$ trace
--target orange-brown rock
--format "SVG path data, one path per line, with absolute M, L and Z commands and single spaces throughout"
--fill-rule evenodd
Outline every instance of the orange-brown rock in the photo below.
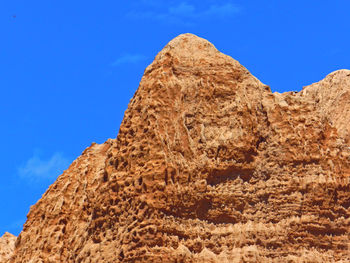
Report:
M 273 93 L 234 59 L 221 53 L 209 42 L 190 34 L 183 34 L 171 41 L 157 56 L 152 64 L 146 69 L 138 89 L 128 107 L 117 138 L 101 145 L 93 144 L 50 187 L 39 202 L 31 208 L 23 230 L 17 240 L 11 263 L 28 262 L 267 262 L 349 262 L 350 220 L 350 191 L 349 98 L 350 89 L 348 71 L 339 71 L 328 76 L 325 80 L 305 88 L 299 93 Z
M 316 107 L 323 117 L 328 118 L 329 122 L 336 127 L 340 137 L 344 138 L 346 143 L 350 144 L 350 70 L 338 70 L 328 75 L 326 78 L 319 82 L 306 87 L 305 86 L 300 95 L 313 101 Z
M 15 236 L 11 234 L 6 232 L 1 238 L 0 236 L 0 262 L 7 262 L 12 255 L 13 251 L 14 251 L 16 238 Z

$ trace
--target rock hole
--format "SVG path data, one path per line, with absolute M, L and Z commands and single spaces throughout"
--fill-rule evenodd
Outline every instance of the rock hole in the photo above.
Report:
M 207 184 L 213 186 L 224 183 L 229 181 L 233 181 L 239 178 L 243 180 L 243 182 L 249 182 L 253 173 L 253 170 L 249 169 L 245 169 L 233 167 L 230 167 L 224 170 L 215 170 L 210 173 L 207 178 Z
M 266 142 L 266 137 L 260 136 L 256 144 L 256 148 L 258 149 L 261 143 Z
M 119 190 L 119 185 L 116 183 L 112 185 L 111 188 L 113 192 L 118 192 Z
M 115 168 L 118 169 L 119 164 L 119 160 L 117 158 L 115 161 Z
M 123 251 L 122 249 L 119 255 L 119 257 L 122 261 L 125 257 L 125 256 Z
M 211 208 L 211 201 L 207 199 L 202 199 L 198 204 L 196 211 L 198 218 L 202 220 L 206 218 L 208 212 Z
M 171 172 L 171 180 L 174 185 L 175 182 L 175 176 L 176 172 L 177 171 L 173 170 Z
M 168 185 L 168 172 L 166 168 L 165 170 L 165 176 L 164 181 L 165 179 L 165 185 Z
M 64 219 L 60 219 L 59 224 L 61 224 L 66 225 L 67 224 L 67 220 L 63 218 Z
M 103 181 L 106 182 L 108 181 L 108 173 L 105 171 L 104 170 L 103 177 Z

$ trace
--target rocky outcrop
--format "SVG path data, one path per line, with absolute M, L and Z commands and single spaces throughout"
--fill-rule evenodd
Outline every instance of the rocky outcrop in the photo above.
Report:
M 82 241 L 88 234 L 88 229 L 91 224 L 93 219 L 91 213 L 87 208 L 92 201 L 99 194 L 104 183 L 103 179 L 105 175 L 105 163 L 111 142 L 109 141 L 101 145 L 94 143 L 82 153 L 82 155 L 70 165 L 69 169 L 62 174 L 49 188 L 39 201 L 31 208 L 22 232 L 17 239 L 16 244 L 16 252 L 14 262 L 76 262 L 74 252 L 82 247 Z
M 326 117 L 333 126 L 337 129 L 339 136 L 343 138 L 348 145 L 350 142 L 350 75 L 350 70 L 340 70 L 330 73 L 326 78 L 319 82 L 306 87 L 300 92 L 301 96 L 313 102 L 315 106 L 322 116 Z
M 1 237 L 0 238 L 0 262 L 7 262 L 12 255 L 13 251 L 14 251 L 15 245 L 16 236 L 13 235 L 7 232 Z
M 307 87 L 300 93 L 274 93 L 234 59 L 221 53 L 209 42 L 190 34 L 183 34 L 171 41 L 157 56 L 154 61 L 146 70 L 139 87 L 128 107 L 117 138 L 101 145 L 93 144 L 57 180 L 31 209 L 23 230 L 17 240 L 15 252 L 10 262 L 236 262 L 349 262 L 350 220 L 350 158 L 348 116 L 341 116 L 342 110 L 349 110 L 349 103 L 345 99 L 350 90 L 346 71 L 335 73 L 319 83 Z

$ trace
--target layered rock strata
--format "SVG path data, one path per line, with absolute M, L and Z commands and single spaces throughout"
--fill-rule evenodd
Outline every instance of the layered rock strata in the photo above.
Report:
M 349 99 L 349 71 L 334 72 L 321 82 L 304 88 L 302 92 L 274 93 L 234 59 L 221 53 L 209 42 L 190 34 L 183 34 L 171 41 L 157 56 L 152 64 L 146 69 L 138 89 L 128 107 L 117 138 L 100 145 L 93 144 L 50 187 L 39 202 L 31 208 L 23 230 L 17 240 L 11 263 L 28 262 L 263 262 L 349 262 L 350 220 L 350 190 Z

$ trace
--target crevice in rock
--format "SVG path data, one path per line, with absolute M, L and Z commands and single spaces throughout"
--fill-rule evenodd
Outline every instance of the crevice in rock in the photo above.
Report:
M 208 185 L 214 186 L 220 184 L 230 181 L 233 181 L 239 178 L 244 182 L 249 182 L 253 174 L 254 170 L 252 169 L 247 169 L 234 167 L 230 167 L 223 170 L 215 170 L 210 173 L 209 174 L 206 180 Z

